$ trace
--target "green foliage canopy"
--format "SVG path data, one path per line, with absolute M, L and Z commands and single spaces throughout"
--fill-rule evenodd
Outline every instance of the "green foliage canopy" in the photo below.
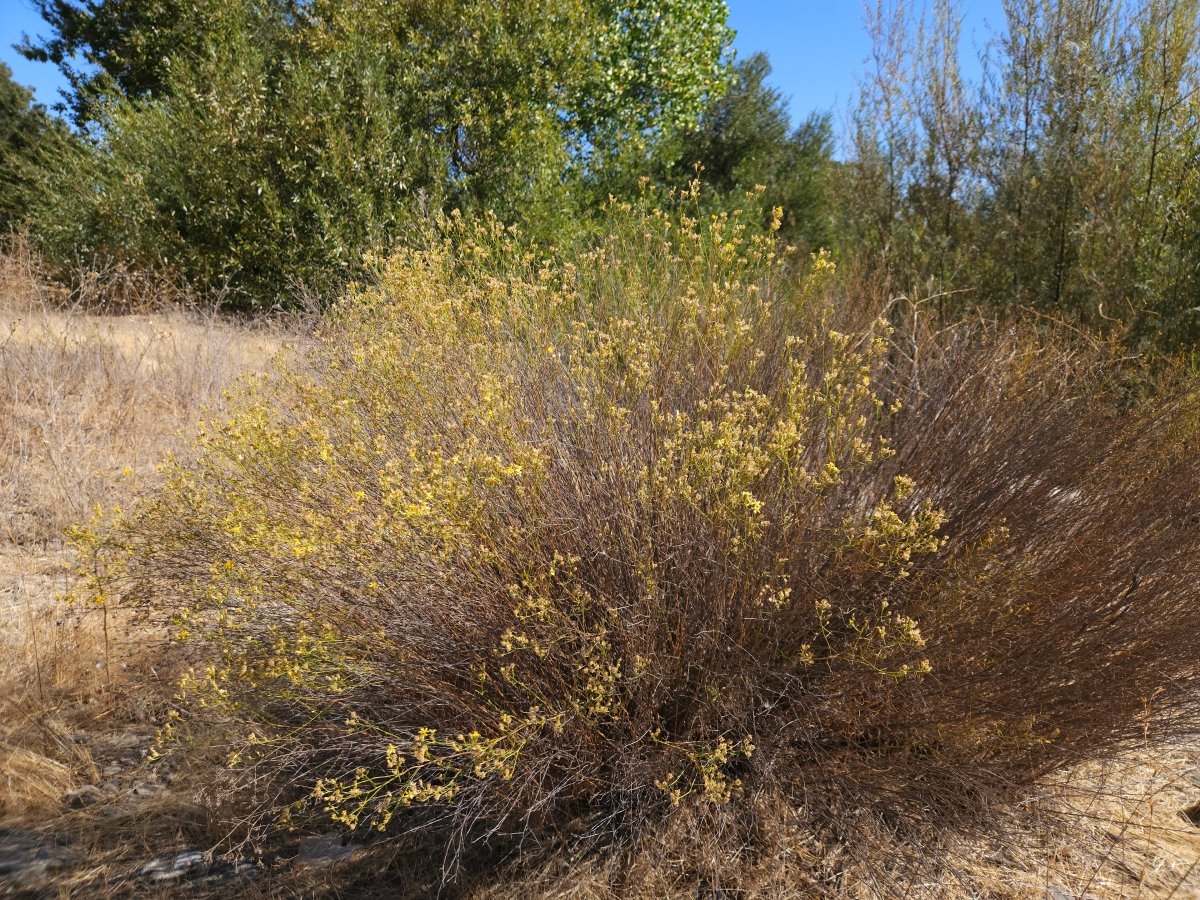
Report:
M 534 232 L 556 233 L 574 218 L 573 191 L 585 169 L 635 135 L 642 142 L 658 141 L 694 118 L 709 97 L 724 88 L 729 40 L 724 0 L 666 0 L 617 3 L 594 0 L 423 0 L 414 3 L 269 0 L 215 0 L 199 8 L 166 0 L 40 0 L 41 9 L 56 35 L 25 52 L 60 64 L 71 79 L 75 121 L 96 137 L 96 153 L 65 174 L 42 228 L 53 251 L 128 257 L 138 264 L 169 268 L 205 288 L 228 288 L 245 303 L 285 302 L 299 281 L 325 294 L 356 271 L 365 251 L 392 243 L 423 206 L 493 209 L 508 220 L 525 219 Z M 72 67 L 79 56 L 93 65 L 86 72 Z
M 19 48 L 32 60 L 55 63 L 64 73 L 70 86 L 67 105 L 76 125 L 82 129 L 102 119 L 104 98 L 115 95 L 141 100 L 168 92 L 173 61 L 193 56 L 204 49 L 206 37 L 214 33 L 228 4 L 222 2 L 200 3 L 176 0 L 35 0 L 35 5 L 50 28 L 52 36 L 35 43 L 27 38 Z
M 854 152 L 840 185 L 842 242 L 883 262 L 903 290 L 1009 314 L 1024 306 L 1067 318 L 1084 327 L 1115 332 L 1137 347 L 1173 350 L 1198 346 L 1200 318 L 1197 314 L 1200 176 L 1195 150 L 1200 134 L 1200 4 L 1192 0 L 1004 0 L 1005 22 L 987 48 L 987 78 L 976 85 L 963 78 L 960 64 L 961 2 L 938 0 L 924 16 L 905 3 L 878 7 L 870 19 L 876 68 L 863 85 L 860 108 L 854 119 Z
M 663 181 L 677 186 L 695 175 L 697 163 L 709 193 L 728 209 L 744 204 L 746 194 L 761 186 L 762 200 L 769 209 L 782 208 L 781 236 L 812 249 L 832 245 L 827 183 L 832 165 L 832 129 L 828 115 L 813 114 L 793 131 L 787 105 L 779 92 L 765 83 L 772 69 L 765 54 L 756 54 L 735 64 L 732 83 L 724 93 L 709 100 L 697 123 L 680 131 L 658 151 Z
M 37 194 L 39 183 L 50 164 L 65 151 L 70 138 L 66 129 L 46 112 L 43 106 L 33 103 L 33 95 L 29 90 L 13 81 L 11 68 L 0 62 L 0 233 L 21 224 Z

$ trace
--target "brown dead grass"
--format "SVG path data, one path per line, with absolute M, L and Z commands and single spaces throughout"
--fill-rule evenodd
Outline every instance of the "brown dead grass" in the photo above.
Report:
M 205 408 L 219 401 L 222 389 L 241 373 L 262 368 L 284 342 L 279 329 L 232 324 L 211 314 L 172 312 L 144 315 L 103 316 L 55 305 L 63 296 L 39 280 L 27 255 L 0 255 L 0 542 L 18 546 L 58 544 L 66 527 L 87 517 L 97 504 L 111 506 L 150 487 L 156 463 L 190 435 Z
M 795 897 L 874 899 L 882 896 L 946 900 L 970 898 L 1071 900 L 1192 900 L 1200 896 L 1200 831 L 1181 814 L 1200 796 L 1200 747 L 1195 745 L 1147 748 L 1115 759 L 1070 770 L 1046 780 L 1042 795 L 1031 800 L 1040 815 L 1012 817 L 996 830 L 1003 838 L 944 838 L 944 843 L 927 849 L 942 860 L 942 875 L 893 881 L 887 894 L 865 888 L 868 873 L 847 868 L 821 882 L 811 878 L 828 849 L 815 846 L 811 835 L 787 830 L 785 817 L 776 818 L 763 846 L 749 856 L 736 847 L 725 848 L 721 865 L 708 866 L 729 875 L 696 879 L 693 848 L 669 835 L 622 858 L 570 860 L 556 855 L 536 867 L 507 871 L 469 893 L 474 900 L 502 900 L 509 897 L 537 897 L 552 900 L 618 900 L 629 897 L 736 897 L 740 900 L 782 900 Z
M 577 856 L 568 847 L 550 851 L 531 864 L 527 859 L 494 868 L 475 864 L 452 895 L 479 900 L 506 900 L 517 897 L 544 900 L 648 900 L 652 898 L 737 898 L 741 900 L 790 900 L 796 898 L 875 900 L 879 898 L 1044 900 L 1190 900 L 1200 895 L 1200 831 L 1179 815 L 1195 797 L 1200 748 L 1191 746 L 1149 748 L 1049 777 L 1021 816 L 999 810 L 995 837 L 966 837 L 944 834 L 924 850 L 941 860 L 941 873 L 905 878 L 902 872 L 889 884 L 853 866 L 839 867 L 836 851 L 819 845 L 813 833 L 789 826 L 788 810 L 759 809 L 766 824 L 757 847 L 697 845 L 685 822 L 676 829 L 654 836 L 622 856 Z M 433 891 L 437 884 L 414 854 L 361 867 L 357 883 L 343 884 L 339 897 L 428 896 L 416 884 Z
M 1186 812 L 1200 800 L 1200 740 L 1186 744 L 1149 748 L 1101 762 L 1091 763 L 1060 775 L 1048 785 L 1072 824 L 1073 833 L 1061 851 L 1065 870 L 1088 875 L 1085 881 L 1077 877 L 1070 886 L 1075 896 L 1162 898 L 1200 898 L 1200 828 L 1187 818 Z M 1094 848 L 1091 854 L 1081 853 L 1081 848 Z
M 175 682 L 156 655 L 155 637 L 101 610 L 77 610 L 60 601 L 75 579 L 73 556 L 63 541 L 70 524 L 87 519 L 97 507 L 118 507 L 156 484 L 156 465 L 166 453 L 186 445 L 205 409 L 220 410 L 223 389 L 239 375 L 263 368 L 290 338 L 278 325 L 228 322 L 211 313 L 176 310 L 145 314 L 105 315 L 90 311 L 105 305 L 93 301 L 66 306 L 72 297 L 40 277 L 35 257 L 18 241 L 0 253 L 0 826 L 45 822 L 46 813 L 62 814 L 65 793 L 101 777 L 91 753 L 96 742 L 135 723 L 152 731 Z M 128 284 L 110 307 L 131 308 Z

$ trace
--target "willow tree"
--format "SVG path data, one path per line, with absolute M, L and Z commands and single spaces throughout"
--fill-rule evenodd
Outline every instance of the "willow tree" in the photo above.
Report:
M 985 50 L 983 79 L 972 85 L 961 76 L 960 2 L 939 0 L 925 19 L 902 3 L 878 4 L 870 18 L 876 65 L 862 92 L 844 216 L 848 246 L 880 255 L 902 287 L 1005 313 L 1029 306 L 1092 328 L 1114 331 L 1141 345 L 1188 347 L 1200 337 L 1195 298 L 1200 282 L 1195 264 L 1200 235 L 1195 148 L 1200 124 L 1200 3 L 1187 0 L 1004 0 L 1005 23 Z

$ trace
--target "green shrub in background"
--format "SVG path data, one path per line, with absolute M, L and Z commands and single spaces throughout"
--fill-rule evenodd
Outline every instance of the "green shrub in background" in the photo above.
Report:
M 772 70 L 765 54 L 758 53 L 734 64 L 732 83 L 724 93 L 711 99 L 698 121 L 682 129 L 657 148 L 652 165 L 643 167 L 656 173 L 656 180 L 668 186 L 685 185 L 698 173 L 706 188 L 705 195 L 714 208 L 736 209 L 744 204 L 745 193 L 761 185 L 768 212 L 776 206 L 785 210 L 779 233 L 784 240 L 808 250 L 834 247 L 836 235 L 832 231 L 833 205 L 828 183 L 835 164 L 832 160 L 834 140 L 830 116 L 813 114 L 793 129 L 787 104 L 779 92 L 765 83 Z M 612 186 L 617 197 L 635 193 L 632 189 Z
M 980 309 L 1002 316 L 1032 307 L 1096 331 L 1119 333 L 1136 353 L 1195 352 L 1200 335 L 1196 304 L 1200 183 L 1194 150 L 1200 129 L 1200 5 L 1193 0 L 1033 0 L 1006 4 L 993 32 L 980 40 L 988 78 L 970 79 L 964 71 L 963 7 L 959 0 L 872 7 L 866 18 L 874 49 L 851 123 L 853 148 L 836 172 L 840 247 L 885 269 L 903 291 L 935 297 L 947 319 Z
M 1098 374 L 1052 346 L 1030 347 L 1024 338 L 894 334 L 871 315 L 849 318 L 826 256 L 806 266 L 778 257 L 773 238 L 736 213 L 690 218 L 688 195 L 675 211 L 613 206 L 608 237 L 582 256 L 544 258 L 499 224 L 446 223 L 444 241 L 392 256 L 337 307 L 312 350 L 242 389 L 233 418 L 204 426 L 195 458 L 169 463 L 167 487 L 107 528 L 78 535 L 101 564 L 92 589 L 159 614 L 196 660 L 168 734 L 222 736 L 227 789 L 258 836 L 280 826 L 455 835 L 461 843 L 575 839 L 594 849 L 623 848 L 686 822 L 680 877 L 738 884 L 738 854 L 755 854 L 778 824 L 799 823 L 808 843 L 785 854 L 794 879 L 839 877 L 867 857 L 881 886 L 936 865 L 937 834 L 1004 821 L 993 810 L 1056 765 L 1196 725 L 1197 628 L 1200 559 L 1181 529 L 1200 477 L 1192 442 L 1195 399 L 1117 418 Z
M 321 298 L 333 295 L 360 266 L 364 251 L 394 239 L 404 221 L 418 213 L 418 188 L 433 190 L 438 162 L 432 148 L 414 134 L 403 107 L 393 104 L 387 90 L 388 73 L 379 56 L 353 44 L 325 53 L 307 47 L 276 22 L 224 4 L 223 39 L 198 59 L 178 59 L 169 73 L 173 92 L 139 99 L 98 101 L 101 135 L 90 151 L 73 155 L 62 167 L 43 203 L 34 209 L 33 231 L 51 261 L 122 262 L 135 268 L 170 272 L 202 292 L 223 294 L 227 305 L 259 307 L 293 303 L 300 287 Z

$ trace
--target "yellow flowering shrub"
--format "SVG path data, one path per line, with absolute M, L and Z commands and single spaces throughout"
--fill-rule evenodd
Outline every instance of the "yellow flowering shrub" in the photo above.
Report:
M 352 830 L 451 826 L 463 833 L 619 833 L 688 809 L 739 809 L 767 791 L 824 828 L 836 808 L 922 810 L 932 783 L 949 809 L 992 779 L 1024 778 L 1044 763 L 1058 707 L 1006 709 L 987 699 L 1003 677 L 1021 683 L 1015 647 L 1041 612 L 1021 573 L 1038 567 L 999 515 L 971 516 L 990 494 L 936 455 L 971 433 L 954 424 L 952 353 L 924 381 L 886 320 L 844 325 L 832 259 L 796 260 L 739 214 L 692 217 L 686 195 L 667 210 L 613 206 L 610 235 L 582 253 L 538 251 L 496 222 L 449 221 L 427 247 L 374 261 L 375 278 L 351 289 L 309 350 L 241 388 L 231 420 L 204 424 L 194 458 L 169 462 L 167 488 L 91 538 L 104 563 L 94 588 L 161 613 L 197 663 L 182 685 L 181 719 L 210 717 L 229 735 L 227 773 L 260 828 L 334 820 Z M 1011 403 L 1027 372 L 992 369 L 984 387 Z M 998 424 L 979 425 L 981 454 Z M 922 421 L 939 442 L 921 443 Z

